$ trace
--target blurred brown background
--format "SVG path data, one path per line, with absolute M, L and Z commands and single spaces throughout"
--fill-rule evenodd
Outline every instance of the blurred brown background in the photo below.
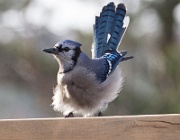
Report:
M 61 113 L 56 113 L 50 105 L 52 101 L 52 91 L 56 84 L 56 74 L 59 67 L 53 57 L 42 52 L 41 50 L 52 46 L 60 40 L 69 39 L 78 41 L 83 44 L 82 49 L 91 56 L 90 48 L 93 41 L 92 30 L 92 26 L 94 22 L 94 16 L 98 14 L 102 7 L 111 1 L 105 0 L 68 0 L 70 1 L 63 0 L 59 1 L 55 0 L 50 1 L 46 0 L 0 0 L 0 119 L 39 117 L 56 117 L 61 116 Z M 117 4 L 121 2 L 125 3 L 128 10 L 127 15 L 131 17 L 131 21 L 121 45 L 120 50 L 128 50 L 129 54 L 135 57 L 132 61 L 125 62 L 120 64 L 125 76 L 125 81 L 123 89 L 119 96 L 114 102 L 110 103 L 105 115 L 121 115 L 175 113 L 180 113 L 180 4 L 179 0 L 126 0 L 112 0 Z

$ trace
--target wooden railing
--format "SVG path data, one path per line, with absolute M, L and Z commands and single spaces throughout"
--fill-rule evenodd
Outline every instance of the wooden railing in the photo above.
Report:
M 129 116 L 117 116 L 103 117 L 81 118 L 66 118 L 68 119 L 60 118 L 51 118 L 29 119 L 5 120 L 0 120 L 0 140 L 180 140 L 180 115 L 176 114 L 170 115 L 151 115 Z

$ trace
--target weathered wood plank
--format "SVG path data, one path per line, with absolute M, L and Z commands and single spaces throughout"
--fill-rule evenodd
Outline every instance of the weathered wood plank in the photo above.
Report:
M 174 115 L 157 115 L 135 116 L 121 116 L 94 118 L 74 118 L 70 119 L 58 118 L 36 119 L 10 120 L 0 120 L 0 140 L 61 140 L 59 139 L 66 140 L 85 140 L 83 139 L 90 140 L 130 140 L 157 140 L 161 139 L 166 140 L 180 140 L 180 115 Z

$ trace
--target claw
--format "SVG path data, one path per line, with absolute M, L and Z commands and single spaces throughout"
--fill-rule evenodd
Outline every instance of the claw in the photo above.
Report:
M 101 116 L 103 116 L 101 110 L 98 114 L 99 118 Z
M 64 116 L 66 118 L 74 117 L 74 115 L 71 111 L 69 114 Z

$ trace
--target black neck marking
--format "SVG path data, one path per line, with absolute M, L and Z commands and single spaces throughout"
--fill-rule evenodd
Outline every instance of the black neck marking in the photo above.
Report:
M 81 51 L 82 50 L 78 47 L 74 49 L 75 53 L 76 54 L 72 57 L 73 63 L 74 61 L 74 66 L 75 66 L 80 55 Z

